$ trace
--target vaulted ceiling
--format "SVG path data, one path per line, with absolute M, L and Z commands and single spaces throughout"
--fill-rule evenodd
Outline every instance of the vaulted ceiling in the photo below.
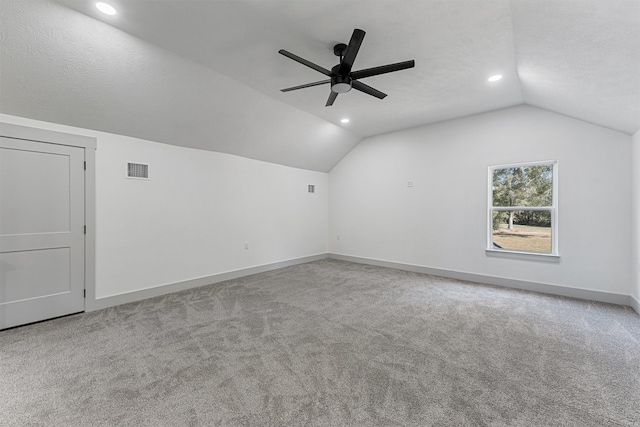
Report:
M 324 171 L 329 170 L 363 137 L 525 103 L 630 134 L 640 129 L 640 0 L 237 0 L 109 1 L 119 12 L 114 16 L 101 15 L 90 0 L 2 0 L 0 7 L 0 112 L 163 142 L 230 153 L 291 166 Z M 330 88 L 325 85 L 284 93 L 279 89 L 324 79 L 323 75 L 277 53 L 282 48 L 329 69 L 339 61 L 332 49 L 337 42 L 347 43 L 355 27 L 367 31 L 353 70 L 413 59 L 416 68 L 368 78 L 362 81 L 388 94 L 383 101 L 354 90 L 338 97 L 333 107 L 324 107 Z M 503 74 L 501 81 L 487 82 L 488 76 Z

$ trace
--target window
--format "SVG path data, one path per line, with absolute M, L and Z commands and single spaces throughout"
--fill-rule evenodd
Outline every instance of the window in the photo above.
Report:
M 488 204 L 488 250 L 532 254 L 558 255 L 557 230 L 557 161 L 496 166 L 489 167 Z

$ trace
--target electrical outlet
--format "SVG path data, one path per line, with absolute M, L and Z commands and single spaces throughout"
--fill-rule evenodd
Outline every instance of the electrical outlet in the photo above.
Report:
M 247 250 L 249 249 L 249 245 L 246 241 L 244 244 L 244 249 Z
M 414 182 L 412 181 L 408 181 L 407 183 L 407 187 L 414 187 Z

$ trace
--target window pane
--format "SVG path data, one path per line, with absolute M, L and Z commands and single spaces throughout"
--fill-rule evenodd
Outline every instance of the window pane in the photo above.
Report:
M 549 164 L 545 165 L 525 166 L 518 167 L 494 169 L 492 178 L 493 202 L 492 206 L 524 206 L 543 207 L 552 205 L 553 173 L 553 165 Z
M 543 253 L 552 253 L 551 230 L 551 210 L 537 211 L 528 211 L 520 210 L 518 211 L 492 211 L 492 241 L 494 249 L 501 249 L 519 251 Z

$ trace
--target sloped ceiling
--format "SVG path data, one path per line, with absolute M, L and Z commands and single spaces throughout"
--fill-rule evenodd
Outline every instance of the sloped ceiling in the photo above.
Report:
M 0 112 L 180 145 L 230 153 L 286 165 L 328 172 L 362 137 L 526 103 L 630 134 L 640 129 L 640 0 L 238 0 L 110 1 L 119 11 L 113 18 L 100 14 L 89 0 L 2 0 L 0 7 L 0 66 Z M 279 89 L 324 79 L 322 75 L 278 54 L 278 49 L 285 49 L 329 69 L 338 62 L 331 49 L 338 42 L 348 43 L 354 27 L 367 31 L 354 70 L 415 58 L 416 68 L 365 79 L 366 83 L 388 94 L 383 101 L 355 91 L 340 95 L 332 107 L 324 107 L 329 91 L 328 84 L 283 94 Z M 502 74 L 504 79 L 490 84 L 488 76 Z M 351 120 L 347 125 L 339 122 L 345 116 Z

